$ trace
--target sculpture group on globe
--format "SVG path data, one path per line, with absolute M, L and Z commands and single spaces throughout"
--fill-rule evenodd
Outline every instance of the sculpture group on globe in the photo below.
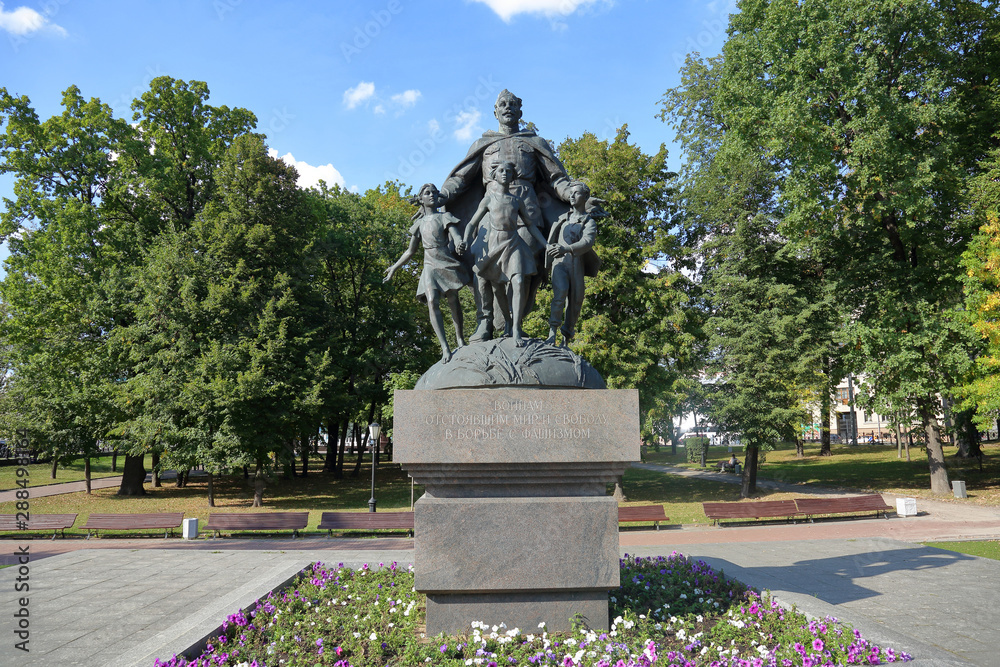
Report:
M 499 131 L 486 131 L 439 188 L 430 183 L 423 185 L 414 200 L 420 206 L 410 230 L 410 245 L 403 254 L 386 272 L 386 281 L 423 246 L 424 262 L 416 297 L 428 305 L 431 322 L 442 349 L 441 363 L 448 363 L 454 355 L 445 336 L 441 300 L 447 300 L 455 327 L 457 347 L 466 345 L 458 291 L 469 284 L 475 297 L 477 326 L 469 342 L 488 341 L 499 335 L 510 336 L 515 347 L 524 347 L 523 318 L 533 309 L 537 291 L 547 276 L 553 290 L 547 344 L 554 345 L 561 330 L 563 348 L 572 341 L 584 298 L 584 277 L 596 275 L 601 262 L 593 249 L 597 235 L 596 219 L 605 215 L 585 183 L 572 180 L 547 142 L 532 131 L 520 129 L 521 99 L 504 89 L 494 105 Z

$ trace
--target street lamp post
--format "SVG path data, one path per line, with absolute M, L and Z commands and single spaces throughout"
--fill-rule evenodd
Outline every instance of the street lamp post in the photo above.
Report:
M 378 446 L 378 440 L 380 436 L 381 427 L 377 422 L 373 422 L 368 425 L 372 446 L 372 455 L 371 496 L 369 503 L 369 512 L 373 513 L 376 512 L 376 501 L 374 493 L 375 488 L 376 449 Z

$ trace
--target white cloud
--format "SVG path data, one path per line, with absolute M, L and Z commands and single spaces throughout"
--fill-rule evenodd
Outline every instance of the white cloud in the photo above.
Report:
M 62 27 L 50 22 L 47 16 L 43 16 L 33 9 L 25 6 L 18 7 L 12 11 L 6 11 L 2 2 L 0 2 L 0 29 L 14 35 L 23 36 L 44 29 L 64 36 L 68 33 Z
M 295 168 L 299 175 L 297 183 L 302 188 L 316 187 L 321 179 L 330 186 L 337 185 L 345 187 L 345 180 L 338 170 L 331 164 L 316 166 L 311 165 L 303 161 L 296 160 L 290 152 L 280 157 L 286 164 Z M 270 148 L 267 153 L 273 158 L 278 158 L 278 153 L 276 149 Z
M 391 101 L 405 108 L 415 105 L 422 95 L 421 91 L 413 89 L 409 89 L 402 93 L 391 96 Z
M 433 136 L 438 134 L 441 131 L 440 124 L 436 119 L 431 119 L 428 123 L 428 133 Z
M 471 109 L 462 111 L 456 115 L 456 128 L 454 131 L 455 138 L 462 141 L 467 141 L 477 134 L 481 133 L 482 129 L 478 124 L 482 113 L 477 109 Z
M 362 81 L 356 86 L 345 91 L 343 97 L 343 103 L 349 109 L 353 109 L 362 103 L 368 100 L 374 96 L 375 87 L 373 82 L 366 82 Z
M 550 18 L 569 15 L 575 12 L 579 7 L 592 4 L 599 0 L 473 0 L 488 5 L 503 21 L 508 22 L 516 15 L 521 13 L 540 14 Z M 607 3 L 612 0 L 603 0 Z
M 381 104 L 378 104 L 374 107 L 373 112 L 377 115 L 381 115 L 385 113 L 385 109 L 384 105 L 380 103 Z

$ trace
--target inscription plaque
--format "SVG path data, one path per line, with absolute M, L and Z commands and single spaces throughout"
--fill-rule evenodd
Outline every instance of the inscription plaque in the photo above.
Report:
M 396 423 L 405 423 L 407 428 L 395 431 L 395 459 L 401 463 L 521 463 L 546 462 L 637 461 L 639 457 L 638 391 L 634 390 L 592 390 L 498 388 L 489 390 L 397 391 L 393 402 Z

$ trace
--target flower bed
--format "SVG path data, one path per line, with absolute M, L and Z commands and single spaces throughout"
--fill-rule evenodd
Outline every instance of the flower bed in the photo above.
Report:
M 424 638 L 422 632 L 424 597 L 413 590 L 413 570 L 390 566 L 329 569 L 317 562 L 288 589 L 259 601 L 249 610 L 230 615 L 223 625 L 223 632 L 209 643 L 202 655 L 189 661 L 181 657 L 155 662 L 156 667 L 262 667 L 325 666 L 335 667 L 443 665 L 598 667 L 644 667 L 655 665 L 686 667 L 735 667 L 865 665 L 910 660 L 910 656 L 869 643 L 857 632 L 833 619 L 811 621 L 798 611 L 781 608 L 775 601 L 717 573 L 701 561 L 693 561 L 676 552 L 667 558 L 624 558 L 621 562 L 621 586 L 610 598 L 613 621 L 610 631 L 601 632 L 578 626 L 572 634 L 549 634 L 544 627 L 525 629 L 471 623 L 468 636 Z

